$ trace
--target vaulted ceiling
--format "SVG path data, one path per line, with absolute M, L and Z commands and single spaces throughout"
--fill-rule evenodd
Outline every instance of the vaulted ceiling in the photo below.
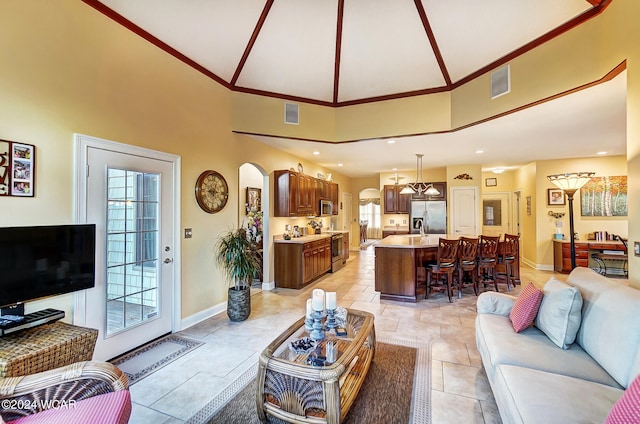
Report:
M 568 30 L 601 12 L 604 6 L 598 0 L 371 0 L 84 0 L 85 2 L 216 81 L 232 90 L 337 107 L 386 99 L 451 90 Z M 393 167 L 409 169 L 425 137 L 404 139 L 403 156 L 386 153 L 369 167 L 359 163 L 367 172 L 389 170 Z M 500 156 L 477 158 L 470 153 L 485 146 L 471 141 L 480 137 L 471 134 L 463 144 L 472 151 L 461 152 L 447 164 L 468 163 L 497 164 Z M 304 157 L 315 148 L 314 143 L 262 137 L 262 141 Z M 322 145 L 327 154 L 313 160 L 333 170 L 347 148 Z M 554 131 L 570 132 L 574 126 L 590 127 L 583 117 L 596 115 L 582 109 L 583 116 L 565 114 L 565 127 Z M 624 110 L 619 91 L 609 100 L 617 104 L 617 115 L 599 126 L 612 127 L 620 124 Z M 624 142 L 619 135 L 613 144 L 619 154 L 623 154 Z M 499 132 L 481 136 L 493 142 L 503 140 Z M 522 134 L 541 144 L 542 136 L 531 132 Z M 442 143 L 431 137 L 430 149 L 435 152 Z M 362 170 L 349 171 L 345 168 L 339 171 L 352 176 L 363 175 Z M 509 161 L 524 162 L 526 157 L 517 155 Z M 556 157 L 563 157 L 556 145 Z M 551 131 L 538 124 L 546 134 Z

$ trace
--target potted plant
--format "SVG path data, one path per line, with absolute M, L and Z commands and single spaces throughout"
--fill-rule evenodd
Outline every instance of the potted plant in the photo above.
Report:
M 230 283 L 228 290 L 227 314 L 231 321 L 242 321 L 247 319 L 251 313 L 250 296 L 250 285 L 254 277 L 260 270 L 260 264 L 255 254 L 252 241 L 243 227 L 231 230 L 219 238 L 215 247 L 216 252 L 215 257 L 217 262 Z

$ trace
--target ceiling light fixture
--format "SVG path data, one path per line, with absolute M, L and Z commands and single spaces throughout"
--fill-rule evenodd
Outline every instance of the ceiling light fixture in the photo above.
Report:
M 313 151 L 313 155 L 318 155 L 321 153 L 318 151 Z
M 417 193 L 419 197 L 425 194 L 431 196 L 436 196 L 441 194 L 433 185 L 429 183 L 423 182 L 422 171 L 422 160 L 423 154 L 416 154 L 417 159 L 416 172 L 416 183 L 409 183 L 399 192 L 402 194 L 413 194 Z
M 601 151 L 597 152 L 597 155 L 605 155 L 608 153 L 605 151 Z
M 386 142 L 389 144 L 394 144 L 396 141 L 394 139 L 390 139 Z
M 480 149 L 479 149 L 474 152 L 477 154 L 483 154 L 484 152 L 484 150 Z
M 343 163 L 338 163 L 337 167 L 338 166 L 339 167 L 343 167 Z
M 505 170 L 502 168 L 495 168 L 491 171 L 496 174 L 500 174 L 504 172 Z

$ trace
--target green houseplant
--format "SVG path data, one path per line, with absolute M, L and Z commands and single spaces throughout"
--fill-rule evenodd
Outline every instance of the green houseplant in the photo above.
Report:
M 216 261 L 229 281 L 227 313 L 231 321 L 242 321 L 247 319 L 251 311 L 250 298 L 250 286 L 254 277 L 260 270 L 260 264 L 254 251 L 254 244 L 243 228 L 229 230 L 218 239 L 215 246 L 215 255 Z

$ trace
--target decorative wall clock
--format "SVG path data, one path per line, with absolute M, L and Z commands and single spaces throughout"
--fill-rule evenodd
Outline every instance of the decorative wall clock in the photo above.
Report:
M 215 171 L 208 170 L 201 173 L 196 182 L 195 187 L 195 196 L 198 204 L 205 212 L 213 214 L 218 212 L 224 208 L 227 202 L 229 194 L 227 182 L 221 174 Z

